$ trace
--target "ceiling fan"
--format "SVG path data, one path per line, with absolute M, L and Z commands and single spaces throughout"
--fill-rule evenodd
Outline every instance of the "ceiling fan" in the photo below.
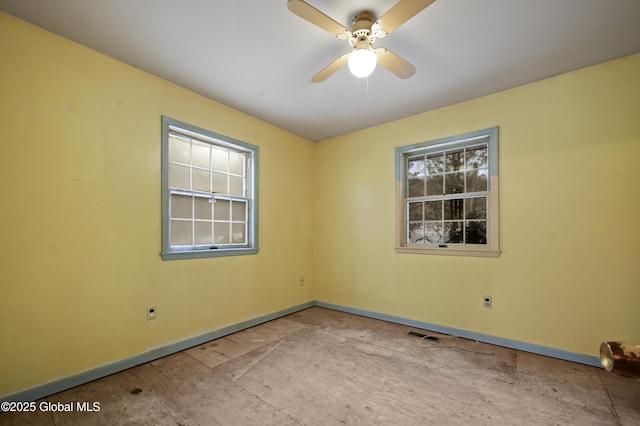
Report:
M 352 74 L 358 77 L 366 77 L 372 73 L 377 63 L 401 78 L 405 79 L 413 76 L 416 70 L 414 66 L 394 53 L 385 48 L 372 48 L 376 38 L 385 37 L 389 34 L 435 1 L 436 0 L 400 0 L 380 18 L 376 19 L 372 13 L 368 11 L 361 12 L 354 17 L 351 28 L 347 28 L 304 1 L 300 0 L 288 0 L 287 7 L 293 13 L 341 39 L 347 40 L 354 49 L 350 52 L 342 55 L 312 77 L 311 81 L 316 83 L 324 81 L 347 63 Z

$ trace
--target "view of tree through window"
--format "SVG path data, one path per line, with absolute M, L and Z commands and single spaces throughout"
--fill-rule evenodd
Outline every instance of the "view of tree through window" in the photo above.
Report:
M 452 150 L 412 156 L 407 158 L 407 183 L 408 243 L 473 244 L 486 244 L 486 195 L 479 195 L 487 191 L 488 161 L 488 145 L 484 143 L 479 145 Z
M 402 147 L 397 149 L 397 164 L 401 169 L 401 197 L 403 217 L 402 224 L 404 230 L 400 243 L 401 247 L 429 247 L 446 248 L 452 245 L 474 247 L 480 250 L 495 248 L 497 241 L 490 243 L 492 227 L 497 227 L 497 223 L 491 223 L 493 217 L 490 213 L 492 192 L 491 177 L 497 174 L 497 156 L 497 129 L 489 129 L 485 135 L 479 132 L 461 137 L 424 143 L 420 146 Z M 493 228 L 493 235 L 497 235 L 497 229 Z

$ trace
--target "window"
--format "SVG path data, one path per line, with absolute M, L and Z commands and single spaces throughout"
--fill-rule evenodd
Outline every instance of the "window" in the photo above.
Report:
M 253 145 L 186 124 L 167 117 L 162 117 L 162 248 L 161 255 L 164 260 L 173 259 L 210 257 L 249 254 L 258 253 L 257 217 L 258 201 L 256 180 L 258 175 L 258 147 Z
M 396 251 L 402 253 L 426 253 L 480 256 L 499 256 L 498 193 L 498 127 L 409 146 L 396 148 L 396 168 L 398 216 Z

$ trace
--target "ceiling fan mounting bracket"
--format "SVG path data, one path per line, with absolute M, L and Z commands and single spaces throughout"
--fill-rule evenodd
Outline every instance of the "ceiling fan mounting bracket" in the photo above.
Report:
M 374 15 L 370 12 L 365 10 L 355 15 L 351 22 L 352 24 L 351 30 L 352 32 L 356 29 L 370 29 L 374 20 Z

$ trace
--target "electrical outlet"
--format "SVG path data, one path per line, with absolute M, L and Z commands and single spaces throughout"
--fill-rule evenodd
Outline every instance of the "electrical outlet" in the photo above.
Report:
M 304 277 L 301 277 L 300 280 L 299 284 L 301 285 L 299 286 L 304 286 L 305 282 L 304 284 Z
M 491 308 L 492 306 L 492 297 L 490 296 L 484 296 L 483 299 L 483 307 L 487 308 Z
M 147 321 L 154 320 L 156 319 L 157 311 L 155 306 L 150 306 L 148 307 L 147 308 Z

